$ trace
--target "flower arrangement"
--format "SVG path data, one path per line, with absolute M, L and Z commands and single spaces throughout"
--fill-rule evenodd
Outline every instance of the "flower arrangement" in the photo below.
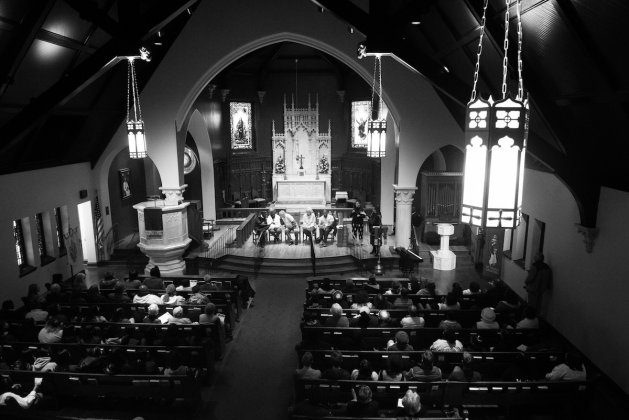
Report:
M 319 171 L 319 173 L 326 174 L 324 173 L 328 173 L 329 169 L 329 164 L 327 159 L 324 155 L 319 161 L 318 167 Z
M 281 174 L 285 173 L 286 169 L 286 164 L 285 166 L 284 158 L 280 156 L 277 160 L 275 164 L 275 173 L 280 174 Z

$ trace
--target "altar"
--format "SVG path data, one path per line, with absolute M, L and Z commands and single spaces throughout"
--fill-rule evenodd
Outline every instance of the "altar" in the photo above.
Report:
M 284 133 L 276 132 L 274 120 L 272 127 L 273 133 L 272 138 L 274 170 L 272 178 L 273 198 L 278 205 L 284 207 L 324 206 L 331 201 L 331 125 L 328 120 L 328 133 L 319 133 L 319 110 L 318 95 L 313 108 L 309 94 L 307 108 L 295 108 L 294 98 L 289 108 L 284 97 Z
M 326 182 L 321 180 L 282 180 L 277 181 L 276 201 L 284 206 L 298 204 L 302 204 L 322 207 L 326 205 Z

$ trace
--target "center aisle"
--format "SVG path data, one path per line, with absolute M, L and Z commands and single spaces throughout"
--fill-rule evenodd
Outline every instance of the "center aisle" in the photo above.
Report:
M 201 418 L 221 420 L 288 419 L 288 408 L 293 392 L 293 382 L 292 373 L 297 366 L 295 346 L 301 338 L 299 322 L 303 309 L 305 280 L 300 278 L 258 278 L 252 281 L 256 294 L 254 306 L 249 309 L 239 326 L 237 335 L 233 341 L 227 344 L 229 349 L 226 358 L 222 361 L 216 381 L 211 389 L 209 406 L 214 408 L 205 413 Z

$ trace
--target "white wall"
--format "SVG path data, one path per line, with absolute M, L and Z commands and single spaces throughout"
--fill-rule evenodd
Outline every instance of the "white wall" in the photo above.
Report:
M 12 299 L 17 306 L 21 305 L 20 297 L 25 296 L 29 284 L 36 283 L 43 289 L 44 282 L 51 282 L 53 273 L 62 273 L 65 278 L 70 276 L 70 253 L 41 268 L 37 247 L 37 235 L 35 225 L 35 214 L 45 211 L 51 212 L 51 221 L 54 225 L 53 208 L 67 206 L 69 226 L 73 229 L 77 229 L 79 225 L 77 209 L 77 204 L 95 198 L 89 163 L 82 163 L 0 176 L 0 197 L 3 197 L 0 214 L 0 267 L 2 290 L 2 299 Z M 32 242 L 35 256 L 35 271 L 21 278 L 15 258 L 15 243 L 13 239 L 12 221 L 24 217 L 30 217 L 31 237 L 24 240 Z M 76 241 L 78 256 L 72 266 L 74 273 L 84 268 L 80 240 L 80 233 L 77 231 Z M 79 200 L 79 191 L 84 189 L 88 191 L 88 198 Z M 53 257 L 58 256 L 55 245 Z M 68 249 L 70 244 L 66 241 Z
M 572 195 L 556 176 L 549 173 L 527 170 L 525 176 L 523 212 L 530 215 L 529 234 L 530 239 L 534 218 L 546 223 L 544 254 L 553 271 L 553 287 L 543 308 L 547 320 L 575 345 L 590 359 L 629 393 L 629 360 L 625 355 L 629 348 L 629 306 L 626 301 L 629 294 L 629 269 L 626 263 L 629 252 L 629 225 L 626 221 L 629 210 L 629 193 L 607 188 L 601 190 L 597 220 L 599 231 L 592 253 L 586 253 L 583 237 L 577 232 L 576 224 L 580 221 L 577 205 Z M 523 288 L 526 272 L 507 259 L 503 266 L 503 279 L 522 296 L 526 296 Z M 534 251 L 530 247 L 527 251 L 527 269 Z

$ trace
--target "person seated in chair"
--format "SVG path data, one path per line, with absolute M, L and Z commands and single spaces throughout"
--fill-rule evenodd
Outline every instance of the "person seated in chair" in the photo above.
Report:
M 257 216 L 254 225 L 254 231 L 258 238 L 258 245 L 260 248 L 264 248 L 266 241 L 266 232 L 269 228 L 268 221 L 264 211 L 260 211 Z
M 279 212 L 280 221 L 288 235 L 286 235 L 289 239 L 289 245 L 295 245 L 295 230 L 297 227 L 297 223 L 292 215 L 283 210 Z
M 279 242 L 282 229 L 281 219 L 280 215 L 276 213 L 275 207 L 271 207 L 268 214 L 267 219 L 267 223 L 269 226 L 268 230 L 271 236 L 273 236 L 274 242 Z
M 312 241 L 313 239 L 313 235 L 316 229 L 316 218 L 313 212 L 311 207 L 306 208 L 306 213 L 302 216 L 301 221 L 301 225 L 304 235 Z
M 328 209 L 324 209 L 323 213 L 319 219 L 319 226 L 321 238 L 321 246 L 323 247 L 327 246 L 327 239 L 330 232 L 332 232 L 335 227 L 335 220 L 333 216 L 329 213 Z

